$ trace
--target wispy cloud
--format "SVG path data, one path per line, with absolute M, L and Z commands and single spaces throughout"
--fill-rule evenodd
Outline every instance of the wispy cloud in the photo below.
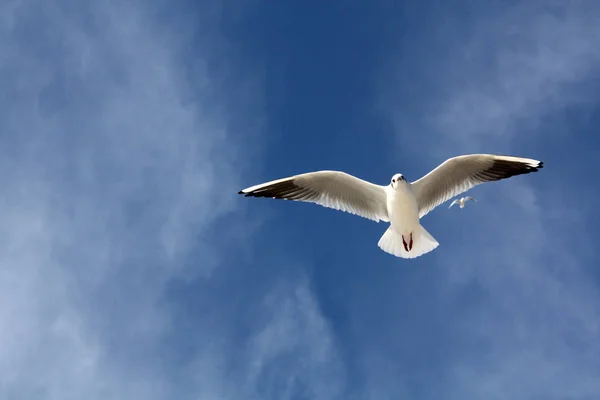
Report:
M 221 233 L 218 223 L 236 209 L 232 199 L 245 166 L 237 156 L 242 153 L 251 159 L 261 122 L 260 97 L 252 65 L 237 66 L 242 59 L 225 59 L 227 44 L 215 23 L 222 12 L 220 4 L 203 4 L 191 15 L 179 5 L 137 2 L 39 2 L 20 0 L 0 5 L 0 105 L 0 165 L 2 221 L 0 225 L 0 322 L 3 327 L 0 337 L 0 393 L 6 399 L 96 399 L 238 398 L 237 393 L 264 393 L 266 397 L 295 390 L 292 385 L 312 385 L 320 365 L 335 361 L 335 350 L 306 280 L 286 279 L 292 294 L 277 289 L 268 305 L 255 305 L 254 312 L 268 312 L 256 332 L 236 347 L 220 342 L 220 332 L 211 328 L 208 316 L 200 311 L 188 317 L 203 325 L 199 340 L 204 340 L 189 365 L 170 362 L 182 350 L 165 339 L 179 333 L 165 289 L 173 279 L 209 279 L 226 257 L 232 241 L 244 240 L 244 234 Z M 245 347 L 253 365 L 232 381 L 231 367 L 221 364 Z M 279 382 L 280 376 L 270 376 L 276 357 L 291 357 L 286 374 L 290 382 Z M 228 293 L 211 291 L 197 295 L 217 311 Z M 233 322 L 224 327 L 231 336 L 238 328 Z M 333 383 L 320 389 L 325 394 L 337 390 Z M 309 346 L 316 338 L 323 340 L 317 349 Z M 196 21 L 204 22 L 200 31 L 193 30 Z M 273 383 L 282 385 L 281 391 L 267 386 Z
M 424 132 L 419 141 L 427 143 L 427 167 L 452 156 L 469 152 L 509 153 L 539 158 L 547 162 L 547 168 L 538 174 L 477 189 L 485 199 L 460 217 L 439 211 L 434 218 L 423 223 L 435 226 L 436 220 L 468 227 L 468 234 L 440 236 L 440 261 L 444 266 L 440 287 L 456 315 L 452 327 L 459 327 L 461 355 L 452 360 L 452 369 L 441 386 L 447 398 L 497 398 L 498 399 L 554 398 L 582 399 L 597 397 L 600 393 L 598 384 L 600 347 L 595 339 L 600 317 L 599 290 L 591 282 L 584 255 L 590 244 L 577 212 L 563 196 L 557 196 L 544 174 L 554 173 L 558 163 L 569 162 L 559 157 L 560 148 L 552 148 L 544 141 L 551 137 L 542 127 L 552 114 L 563 112 L 567 106 L 587 107 L 599 97 L 585 85 L 597 77 L 600 54 L 597 44 L 600 38 L 599 9 L 595 2 L 518 2 L 488 10 L 476 10 L 468 23 L 456 11 L 446 10 L 444 17 L 449 22 L 433 29 L 432 35 L 444 38 L 444 48 L 435 53 L 436 61 L 427 68 L 435 88 L 420 100 Z M 414 128 L 398 109 L 394 110 L 399 133 Z M 555 136 L 570 127 L 553 115 Z M 522 141 L 532 136 L 538 143 L 535 150 Z M 479 289 L 465 300 L 464 288 Z M 433 63 L 433 58 L 417 59 L 416 63 Z M 582 183 L 562 180 L 573 189 Z M 557 222 L 556 214 L 566 217 Z
M 161 307 L 162 287 L 169 277 L 179 274 L 179 258 L 188 251 L 193 231 L 205 227 L 232 207 L 228 203 L 208 201 L 205 194 L 217 178 L 231 184 L 231 177 L 221 176 L 217 164 L 209 160 L 210 150 L 220 139 L 210 131 L 224 128 L 221 115 L 201 116 L 194 105 L 182 106 L 185 80 L 167 43 L 159 36 L 158 25 L 137 6 L 94 3 L 72 7 L 60 2 L 37 3 L 24 1 L 3 4 L 2 47 L 2 184 L 2 281 L 2 392 L 10 398 L 161 398 L 169 388 L 161 374 L 160 365 L 142 355 L 154 346 L 169 322 Z M 201 274 L 214 266 L 207 264 L 196 266 Z
M 209 304 L 218 311 L 210 318 L 196 317 L 203 329 L 193 332 L 200 337 L 192 341 L 198 346 L 190 363 L 184 365 L 183 371 L 191 398 L 246 399 L 279 399 L 288 400 L 300 398 L 323 399 L 336 399 L 341 397 L 345 388 L 345 375 L 342 361 L 339 357 L 337 345 L 329 324 L 322 314 L 308 279 L 301 274 L 281 278 L 256 302 L 249 301 L 236 305 L 237 311 L 229 312 L 219 306 L 217 299 Z M 243 296 L 241 301 L 251 296 Z
M 501 146 L 507 142 L 505 135 L 518 135 L 519 130 L 535 127 L 538 122 L 552 112 L 562 110 L 565 106 L 589 99 L 592 94 L 580 85 L 588 78 L 597 74 L 596 67 L 600 61 L 600 54 L 596 45 L 600 39 L 600 31 L 594 3 L 588 2 L 555 2 L 533 3 L 521 2 L 493 13 L 478 15 L 467 35 L 463 37 L 464 42 L 457 46 L 450 58 L 452 62 L 444 62 L 439 80 L 441 84 L 439 102 L 432 101 L 432 127 L 445 133 L 446 140 L 462 147 L 469 146 L 468 152 L 485 143 Z
M 293 285 L 286 283 L 278 285 L 265 297 L 266 312 L 265 319 L 270 322 L 262 327 L 252 337 L 247 354 L 251 368 L 247 377 L 247 383 L 258 394 L 257 398 L 290 399 L 301 397 L 316 399 L 339 399 L 345 387 L 343 365 L 337 353 L 336 345 L 328 323 L 322 316 L 306 278 L 302 278 Z

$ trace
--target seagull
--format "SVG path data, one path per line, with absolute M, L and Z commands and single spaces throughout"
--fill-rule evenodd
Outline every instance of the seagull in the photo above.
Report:
M 463 197 L 460 199 L 456 199 L 452 202 L 448 208 L 450 209 L 453 205 L 458 204 L 459 204 L 460 208 L 463 209 L 467 201 L 471 200 L 472 201 L 476 201 L 476 199 L 470 196 L 465 196 L 467 197 Z
M 543 162 L 533 159 L 502 155 L 482 154 L 471 154 L 450 158 L 418 180 L 410 182 L 400 173 L 394 174 L 387 186 L 378 185 L 361 179 L 344 172 L 327 170 L 305 173 L 271 181 L 246 188 L 237 193 L 250 197 L 281 199 L 313 203 L 329 208 L 343 211 L 375 221 L 389 222 L 390 224 L 378 242 L 378 247 L 385 252 L 400 258 L 411 259 L 433 251 L 440 244 L 420 223 L 420 219 L 438 206 L 452 198 L 480 184 L 509 178 L 515 176 L 535 172 L 543 167 Z

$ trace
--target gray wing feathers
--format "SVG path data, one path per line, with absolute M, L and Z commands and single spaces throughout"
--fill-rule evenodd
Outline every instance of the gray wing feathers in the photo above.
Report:
M 543 162 L 532 159 L 516 157 L 485 154 L 473 154 L 450 158 L 422 178 L 411 184 L 419 206 L 419 214 L 420 218 L 442 203 L 480 184 L 504 179 L 514 176 L 539 171 L 543 166 Z
M 259 197 L 290 200 L 314 203 L 329 208 L 343 211 L 375 221 L 389 221 L 387 213 L 387 199 L 385 188 L 360 179 L 340 171 L 319 171 L 289 177 L 268 182 L 245 189 L 238 193 L 250 197 Z

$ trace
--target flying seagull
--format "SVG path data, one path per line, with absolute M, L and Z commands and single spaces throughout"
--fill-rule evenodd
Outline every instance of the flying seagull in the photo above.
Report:
M 465 196 L 467 197 L 463 197 L 460 199 L 456 199 L 450 204 L 449 209 L 456 204 L 458 204 L 462 210 L 465 206 L 466 202 L 470 200 L 472 201 L 476 201 L 476 199 L 470 196 Z
M 327 170 L 301 174 L 267 182 L 243 189 L 238 193 L 247 196 L 291 200 L 315 203 L 322 206 L 351 213 L 377 222 L 382 221 L 391 223 L 378 242 L 378 246 L 385 252 L 401 258 L 415 258 L 433 250 L 440 244 L 424 228 L 420 223 L 420 219 L 436 207 L 450 199 L 480 184 L 505 179 L 513 176 L 535 172 L 543 167 L 543 162 L 533 159 L 509 156 L 482 154 L 473 154 L 450 158 L 423 177 L 413 182 L 408 182 L 402 174 L 395 174 L 387 186 L 377 185 L 358 178 L 344 172 Z

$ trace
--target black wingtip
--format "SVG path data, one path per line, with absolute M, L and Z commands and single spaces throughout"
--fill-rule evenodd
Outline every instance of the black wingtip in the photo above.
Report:
M 538 164 L 534 166 L 530 166 L 528 169 L 531 171 L 529 172 L 536 172 L 543 168 L 544 166 L 544 162 L 540 161 L 538 161 Z
M 241 190 L 237 193 L 240 194 L 244 194 L 243 190 Z

